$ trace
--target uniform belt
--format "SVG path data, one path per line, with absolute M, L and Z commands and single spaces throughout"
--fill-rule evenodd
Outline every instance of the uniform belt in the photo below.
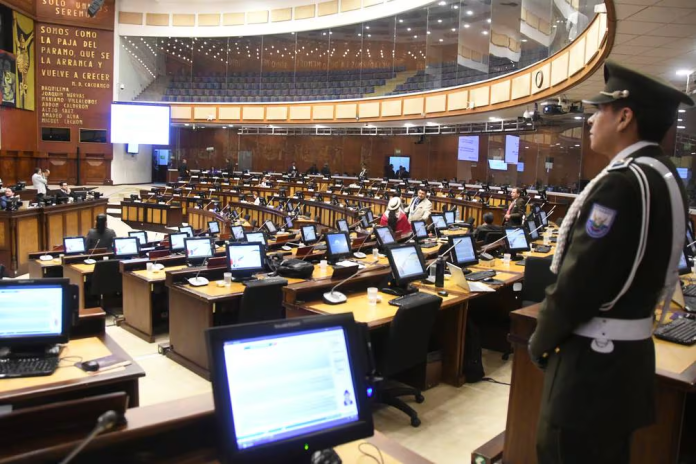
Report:
M 609 353 L 613 351 L 613 345 L 612 341 L 635 341 L 649 339 L 652 335 L 653 321 L 652 317 L 634 320 L 616 319 L 601 317 L 595 317 L 586 323 L 579 326 L 572 332 L 577 335 L 593 339 L 592 345 L 592 349 L 598 352 L 605 353 Z

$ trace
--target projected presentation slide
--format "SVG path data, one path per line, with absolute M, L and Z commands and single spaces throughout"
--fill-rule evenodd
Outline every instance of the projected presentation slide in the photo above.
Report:
M 330 328 L 322 331 L 307 331 L 294 334 L 229 342 L 224 345 L 224 355 L 230 398 L 238 449 L 244 449 L 322 430 L 358 420 L 358 412 L 345 335 L 342 328 Z M 268 381 L 269 372 L 273 374 L 273 382 Z
M 478 162 L 479 154 L 479 136 L 460 136 L 458 146 L 458 160 L 465 161 Z
M 423 269 L 415 247 L 407 247 L 403 248 L 397 248 L 392 250 L 392 252 L 396 269 L 400 278 L 405 278 L 423 273 Z
M 505 161 L 501 160 L 489 160 L 489 168 L 492 170 L 496 170 L 507 171 L 507 164 Z
M 230 246 L 229 250 L 230 268 L 242 270 L 247 269 L 257 269 L 262 267 L 262 258 L 259 246 Z
M 505 152 L 505 162 L 509 164 L 517 164 L 519 157 L 519 148 L 520 140 L 518 136 L 506 135 Z
M 29 288 L 22 289 L 16 288 L 3 288 L 0 292 L 0 339 L 26 336 L 47 335 L 56 335 L 62 333 L 62 288 Z
M 169 145 L 170 117 L 170 106 L 118 104 L 111 104 L 111 143 L 161 145 Z
M 204 258 L 212 256 L 212 248 L 209 240 L 205 239 L 206 240 L 189 240 L 186 242 L 187 252 L 187 256 L 191 258 Z
M 410 172 L 410 157 L 394 156 L 389 156 L 389 163 L 393 165 L 394 172 L 398 172 L 402 165 L 406 171 Z
M 509 245 L 510 250 L 517 250 L 524 249 L 528 248 L 528 246 L 524 230 L 520 229 L 506 229 L 506 235 Z
M 136 236 L 131 239 L 115 240 L 114 243 L 114 251 L 117 256 L 121 256 L 136 255 L 138 254 L 137 240 Z
M 335 235 L 329 235 L 328 237 L 330 248 L 333 254 L 343 254 L 349 252 L 349 246 L 346 240 L 345 235 L 341 234 L 337 234 Z

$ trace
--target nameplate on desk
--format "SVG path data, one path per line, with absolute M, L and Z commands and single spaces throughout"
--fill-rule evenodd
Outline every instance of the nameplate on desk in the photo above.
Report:
M 312 189 L 308 189 L 308 192 L 313 192 L 316 190 Z
M 199 199 L 202 198 L 198 195 L 194 195 L 193 198 L 195 199 Z
M 305 184 L 303 182 L 299 181 L 295 182 L 300 185 Z
M 331 190 L 327 190 L 326 194 L 327 193 L 328 194 L 332 194 L 332 191 Z
M 356 196 L 360 197 L 364 197 L 364 194 L 359 194 Z
M 158 205 L 165 205 L 165 202 L 158 202 Z
M 455 198 L 458 200 L 463 200 L 463 197 L 459 196 Z

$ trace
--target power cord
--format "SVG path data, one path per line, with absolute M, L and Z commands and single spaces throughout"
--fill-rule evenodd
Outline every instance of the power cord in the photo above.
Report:
M 367 442 L 362 442 L 364 443 L 359 444 L 358 449 L 362 455 L 366 456 L 373 459 L 375 461 L 379 464 L 384 464 L 384 458 L 382 454 L 380 449 L 375 445 L 371 443 Z M 379 456 L 379 460 L 375 455 L 369 453 L 362 449 L 363 446 L 367 446 L 368 445 L 374 448 L 377 452 Z
M 79 363 L 83 361 L 83 357 L 79 356 L 68 356 L 60 358 L 59 359 L 59 363 L 58 368 L 73 367 L 75 363 Z M 67 365 L 60 365 L 63 361 L 71 363 Z M 74 362 L 69 360 L 75 360 Z
M 502 382 L 489 377 L 485 377 L 480 380 L 501 385 L 509 386 L 512 384 L 508 383 Z

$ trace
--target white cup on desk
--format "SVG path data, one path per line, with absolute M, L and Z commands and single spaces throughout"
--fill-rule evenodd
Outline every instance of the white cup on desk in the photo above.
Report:
M 328 264 L 327 260 L 323 259 L 325 260 L 320 260 L 319 267 L 320 265 L 320 269 L 325 270 L 327 269 Z
M 146 264 L 146 268 L 147 272 L 152 272 L 153 270 L 153 263 L 149 262 L 147 263 Z
M 511 259 L 511 254 L 507 253 L 503 255 L 503 264 L 506 265 L 510 265 Z
M 225 286 L 230 286 L 232 281 L 232 276 L 231 272 L 225 272 L 223 275 Z
M 378 260 L 379 258 L 379 250 L 376 246 L 374 249 L 373 247 L 373 256 L 375 260 Z
M 368 299 L 368 303 L 372 305 L 376 304 L 379 300 L 378 289 L 377 287 L 369 287 L 367 290 Z

